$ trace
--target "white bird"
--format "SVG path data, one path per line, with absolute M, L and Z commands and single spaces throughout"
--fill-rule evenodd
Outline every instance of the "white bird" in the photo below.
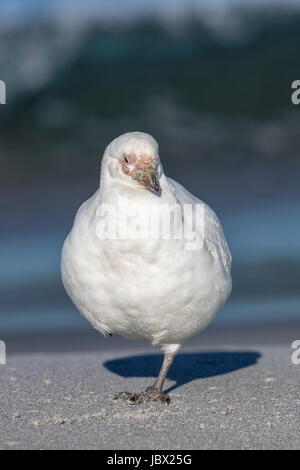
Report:
M 159 346 L 165 352 L 161 370 L 154 384 L 141 393 L 122 392 L 118 397 L 137 403 L 154 400 L 169 403 L 169 396 L 163 394 L 163 385 L 169 369 L 182 344 L 188 339 L 206 328 L 231 293 L 231 256 L 218 218 L 210 208 L 178 183 L 165 176 L 159 157 L 158 144 L 151 135 L 140 132 L 129 132 L 113 140 L 107 147 L 104 153 L 101 166 L 100 187 L 92 197 L 82 204 L 77 213 L 72 229 L 63 246 L 61 266 L 63 284 L 73 303 L 95 328 L 105 335 L 115 333 L 131 339 L 146 339 Z M 200 208 L 196 219 L 196 208 Z

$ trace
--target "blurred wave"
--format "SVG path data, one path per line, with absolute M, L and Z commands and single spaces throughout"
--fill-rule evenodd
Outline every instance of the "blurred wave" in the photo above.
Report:
M 231 2 L 226 6 L 221 2 L 210 8 L 191 1 L 173 17 L 155 15 L 155 6 L 143 1 L 143 9 L 131 1 L 129 11 L 136 9 L 137 15 L 130 15 L 124 7 L 112 16 L 106 2 L 88 4 L 64 2 L 46 6 L 44 2 L 32 1 L 30 12 L 38 5 L 40 15 L 17 15 L 17 21 L 6 24 L 4 14 L 1 21 L 6 27 L 0 28 L 1 42 L 6 45 L 0 49 L 1 78 L 7 82 L 7 106 L 0 109 L 0 121 L 2 132 L 0 155 L 4 175 L 15 176 L 14 166 L 18 165 L 18 174 L 50 171 L 68 175 L 70 163 L 74 174 L 88 173 L 95 161 L 95 152 L 103 149 L 109 140 L 125 130 L 139 128 L 150 130 L 159 140 L 169 160 L 177 164 L 183 151 L 188 159 L 196 165 L 235 165 L 246 160 L 290 159 L 298 161 L 299 146 L 298 115 L 290 101 L 291 83 L 298 75 L 297 51 L 300 40 L 300 10 L 293 3 L 269 7 L 265 4 L 248 6 Z M 173 7 L 164 2 L 158 10 L 171 11 Z M 14 2 L 19 7 L 26 5 L 21 2 Z

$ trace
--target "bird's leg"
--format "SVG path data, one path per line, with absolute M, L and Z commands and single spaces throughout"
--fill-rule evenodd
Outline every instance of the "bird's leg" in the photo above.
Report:
M 132 404 L 136 404 L 153 401 L 157 401 L 168 404 L 170 403 L 170 399 L 168 395 L 164 395 L 162 391 L 165 380 L 168 372 L 171 366 L 176 355 L 177 351 L 170 353 L 166 352 L 164 355 L 163 365 L 162 363 L 161 369 L 157 378 L 153 385 L 147 388 L 144 392 L 138 393 L 123 392 L 115 396 L 115 399 L 129 400 Z
M 172 353 L 165 353 L 161 369 L 157 378 L 153 385 L 147 388 L 145 392 L 152 393 L 157 395 L 158 394 L 164 396 L 162 390 L 163 390 L 163 386 L 168 372 L 173 362 L 174 358 L 176 354 Z M 165 396 L 169 399 L 167 395 Z

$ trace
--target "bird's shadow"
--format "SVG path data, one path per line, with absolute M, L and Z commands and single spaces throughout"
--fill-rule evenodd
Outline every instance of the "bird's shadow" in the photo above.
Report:
M 196 379 L 203 379 L 232 372 L 255 364 L 261 356 L 260 352 L 252 351 L 236 351 L 232 352 L 226 351 L 218 351 L 214 352 L 184 353 L 176 357 L 168 374 L 168 378 L 177 382 L 164 392 L 168 393 L 178 387 Z M 150 354 L 148 355 L 134 356 L 106 361 L 104 365 L 108 370 L 123 377 L 151 377 L 156 378 L 158 374 L 163 360 L 163 356 L 158 354 Z

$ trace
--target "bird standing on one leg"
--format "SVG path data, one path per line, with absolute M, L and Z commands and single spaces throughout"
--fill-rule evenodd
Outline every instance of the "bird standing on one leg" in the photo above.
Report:
M 165 355 L 161 370 L 155 383 L 143 393 L 122 392 L 118 397 L 137 403 L 148 401 L 169 402 L 169 397 L 162 392 L 167 373 L 180 347 L 187 339 L 204 330 L 231 293 L 231 256 L 218 218 L 209 207 L 186 190 L 178 183 L 165 176 L 159 159 L 158 144 L 150 135 L 139 132 L 131 132 L 116 138 L 106 149 L 102 160 L 100 186 L 96 193 L 79 208 L 71 231 L 64 244 L 61 265 L 63 283 L 68 294 L 80 312 L 104 335 L 115 333 L 131 339 L 146 339 L 161 347 Z

